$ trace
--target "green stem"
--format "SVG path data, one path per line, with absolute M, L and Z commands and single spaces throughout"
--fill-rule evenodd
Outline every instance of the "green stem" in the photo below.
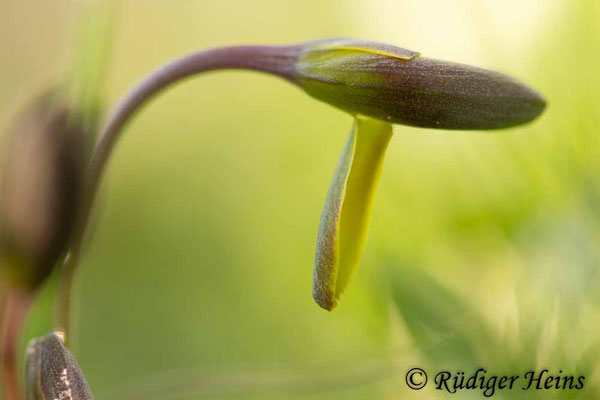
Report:
M 73 286 L 76 268 L 79 262 L 78 254 L 71 251 L 67 255 L 64 260 L 61 271 L 59 282 L 54 332 L 61 336 L 66 347 L 71 346 L 71 335 L 66 333 L 71 333 L 72 306 Z

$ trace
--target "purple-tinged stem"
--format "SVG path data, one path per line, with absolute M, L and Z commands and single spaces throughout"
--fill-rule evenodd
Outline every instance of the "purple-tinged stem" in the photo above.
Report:
M 191 76 L 204 72 L 226 69 L 240 69 L 253 70 L 273 74 L 296 84 L 296 72 L 295 65 L 301 51 L 301 46 L 233 46 L 214 49 L 188 55 L 171 62 L 151 73 L 140 82 L 127 94 L 122 98 L 110 113 L 106 122 L 101 130 L 93 151 L 86 178 L 83 203 L 77 229 L 68 255 L 63 266 L 57 313 L 56 330 L 64 332 L 65 344 L 69 342 L 70 323 L 71 287 L 89 217 L 99 185 L 109 159 L 124 127 L 140 108 L 157 94 L 171 85 Z
M 2 383 L 4 400 L 24 400 L 19 382 L 17 348 L 24 321 L 32 301 L 32 297 L 30 293 L 16 289 L 8 289 L 4 307 L 3 319 L 0 338 L 2 359 Z
M 223 69 L 243 69 L 254 70 L 274 74 L 295 83 L 295 63 L 301 49 L 297 46 L 274 47 L 264 46 L 236 46 L 215 49 L 189 55 L 169 63 L 146 77 L 125 96 L 117 105 L 109 116 L 108 120 L 101 132 L 94 150 L 89 171 L 91 179 L 90 185 L 96 186 L 102 174 L 106 163 L 119 136 L 121 129 L 140 107 L 156 94 L 171 85 L 185 78 L 204 72 Z

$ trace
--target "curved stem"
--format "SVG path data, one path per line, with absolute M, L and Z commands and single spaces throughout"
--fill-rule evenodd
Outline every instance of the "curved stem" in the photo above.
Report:
M 57 329 L 64 332 L 66 344 L 69 336 L 70 304 L 70 293 L 77 262 L 96 194 L 107 163 L 125 125 L 140 108 L 155 95 L 171 85 L 183 79 L 202 72 L 224 69 L 247 69 L 269 73 L 283 78 L 296 84 L 295 64 L 301 52 L 301 46 L 234 46 L 209 50 L 185 56 L 170 63 L 150 74 L 122 98 L 110 114 L 101 131 L 93 151 L 86 178 L 84 195 L 79 221 L 69 253 L 65 261 L 60 292 L 60 298 L 57 313 Z
M 152 73 L 135 87 L 118 103 L 101 132 L 93 153 L 89 171 L 90 185 L 95 188 L 102 175 L 106 163 L 118 138 L 121 129 L 140 107 L 153 96 L 172 84 L 190 76 L 203 72 L 221 69 L 250 69 L 274 74 L 294 82 L 295 78 L 295 70 L 294 65 L 299 53 L 299 46 L 274 47 L 264 46 L 237 46 L 215 49 L 189 55 L 172 62 Z

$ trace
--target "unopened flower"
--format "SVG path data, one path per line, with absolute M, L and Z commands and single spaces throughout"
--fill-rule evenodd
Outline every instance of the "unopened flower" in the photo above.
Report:
M 313 296 L 319 305 L 328 310 L 333 309 L 359 264 L 367 234 L 373 200 L 386 147 L 392 135 L 392 123 L 440 129 L 479 130 L 506 128 L 531 121 L 543 111 L 546 103 L 540 94 L 509 76 L 480 68 L 422 57 L 418 52 L 383 44 L 350 39 L 330 39 L 289 46 L 236 46 L 212 49 L 185 56 L 162 67 L 145 78 L 125 96 L 110 115 L 100 134 L 91 162 L 90 187 L 95 190 L 115 144 L 127 121 L 152 97 L 175 82 L 199 73 L 222 69 L 249 69 L 277 75 L 295 84 L 312 96 L 349 113 L 354 117 L 355 123 L 338 164 L 322 215 L 317 242 L 314 267 Z
M 504 128 L 529 122 L 543 111 L 546 103 L 540 94 L 507 75 L 471 66 L 423 57 L 418 52 L 377 43 L 342 39 L 315 42 L 304 46 L 297 64 L 298 83 L 311 95 L 355 115 L 360 114 L 392 123 L 431 128 L 467 130 L 472 129 L 482 130 Z
M 26 400 L 93 400 L 93 396 L 89 386 L 77 362 L 71 353 L 63 344 L 61 339 L 53 333 L 40 338 L 32 340 L 29 344 L 27 349 L 25 382 Z
M 86 145 L 78 115 L 74 112 L 55 93 L 41 97 L 20 116 L 8 138 L 0 192 L 0 246 L 1 264 L 12 283 L 19 287 L 36 288 L 51 272 L 53 266 L 64 252 L 75 222 L 85 164 Z
M 306 44 L 302 51 L 296 67 L 298 84 L 311 95 L 352 114 L 355 118 L 355 124 L 338 164 L 321 219 L 314 266 L 313 297 L 320 306 L 328 310 L 333 309 L 359 265 L 367 234 L 374 192 L 377 185 L 385 150 L 392 134 L 391 123 L 440 129 L 483 130 L 504 128 L 529 122 L 540 114 L 545 106 L 545 101 L 538 93 L 507 75 L 471 66 L 421 57 L 418 52 L 382 44 L 345 39 L 337 39 Z

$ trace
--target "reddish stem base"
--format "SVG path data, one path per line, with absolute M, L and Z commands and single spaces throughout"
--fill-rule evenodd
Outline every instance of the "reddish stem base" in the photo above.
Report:
M 22 395 L 19 380 L 17 352 L 17 348 L 19 344 L 19 339 L 24 321 L 31 303 L 31 294 L 17 289 L 10 289 L 7 294 L 5 301 L 0 342 L 2 358 L 2 370 L 3 392 L 5 400 L 21 400 L 25 398 Z

